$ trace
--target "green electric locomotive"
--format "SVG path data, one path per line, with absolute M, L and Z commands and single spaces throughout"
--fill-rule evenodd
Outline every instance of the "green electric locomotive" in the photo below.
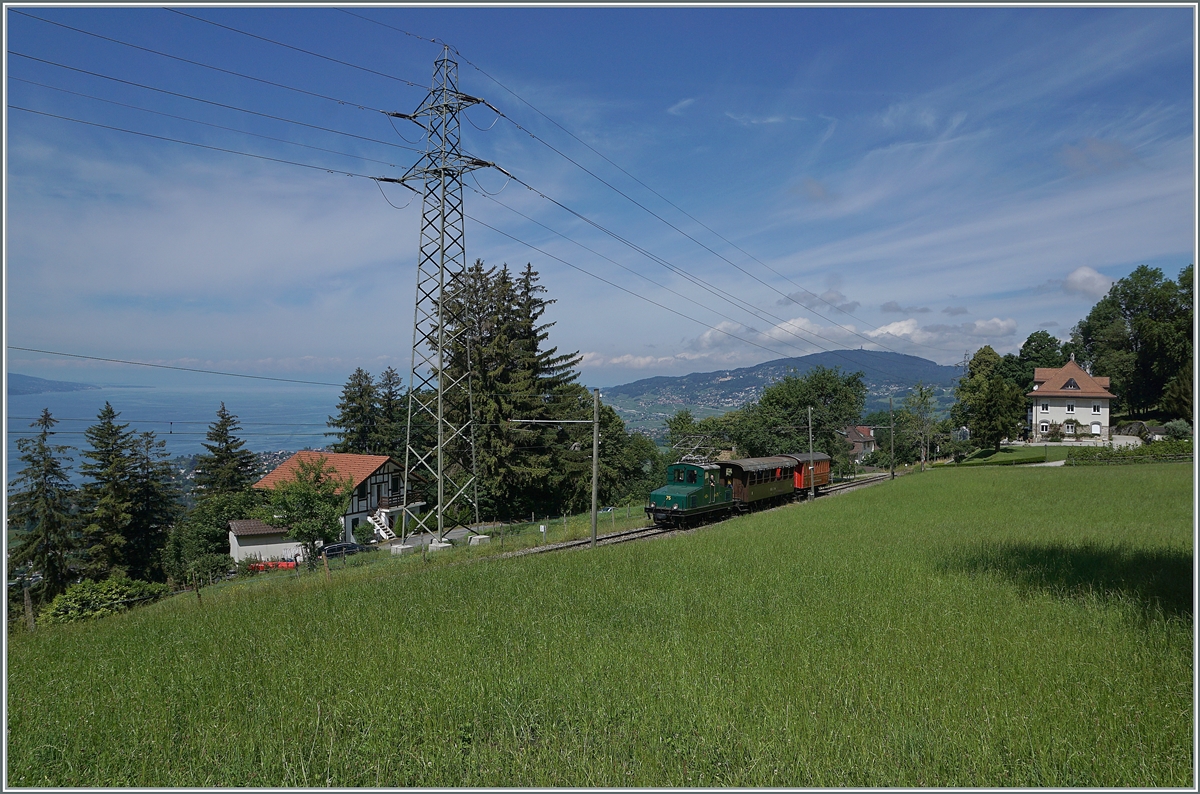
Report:
M 714 463 L 677 463 L 669 466 L 667 472 L 667 484 L 651 493 L 646 509 L 647 517 L 657 525 L 679 527 L 699 522 L 702 518 L 730 512 L 733 502 L 733 487 L 722 478 L 722 467 Z

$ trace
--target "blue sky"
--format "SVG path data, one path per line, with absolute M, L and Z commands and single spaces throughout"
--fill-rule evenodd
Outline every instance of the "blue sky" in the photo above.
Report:
M 1113 281 L 1145 262 L 1173 277 L 1195 258 L 1194 18 L 1191 8 L 357 9 L 348 10 L 426 38 L 444 39 L 460 51 L 460 91 L 485 98 L 535 137 L 479 106 L 466 112 L 463 147 L 707 285 L 708 292 L 495 172 L 478 171 L 466 192 L 467 213 L 522 242 L 467 221 L 467 256 L 518 268 L 531 261 L 554 299 L 552 342 L 583 354 L 583 382 L 601 387 L 653 375 L 722 369 L 831 348 L 875 347 L 952 363 L 985 343 L 1007 353 L 1043 327 L 1064 338 Z M 187 13 L 390 75 L 368 74 L 153 7 L 7 9 L 6 89 L 10 106 L 321 167 L 310 170 L 7 109 L 5 317 L 8 345 L 273 376 L 342 381 L 354 367 L 408 371 L 420 203 L 395 186 L 385 188 L 391 207 L 373 182 L 321 169 L 397 177 L 418 157 L 417 128 L 393 125 L 378 110 L 413 111 L 425 95 L 439 46 L 331 8 L 189 8 Z M 175 376 L 12 351 L 8 370 L 64 379 L 136 382 Z M 187 64 L 21 16 L 19 10 L 97 34 L 344 101 L 336 102 Z M 220 107 L 213 102 L 350 133 L 351 137 Z M 620 171 L 520 101 L 528 102 L 625 170 Z M 282 139 L 285 143 L 153 114 L 145 109 Z M 564 264 L 550 255 L 626 288 L 623 292 Z

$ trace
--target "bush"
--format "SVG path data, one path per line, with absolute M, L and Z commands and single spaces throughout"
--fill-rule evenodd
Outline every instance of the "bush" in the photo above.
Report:
M 53 600 L 41 613 L 40 620 L 48 624 L 61 624 L 97 618 L 120 613 L 139 603 L 149 603 L 168 595 L 170 591 L 167 585 L 120 577 L 115 577 L 98 582 L 85 581 L 73 585 Z
M 1192 429 L 1190 425 L 1186 420 L 1178 419 L 1166 423 L 1164 427 L 1166 434 L 1168 440 L 1177 441 L 1190 438 L 1192 434 Z
M 194 559 L 187 567 L 187 579 L 191 580 L 193 576 L 198 577 L 202 582 L 206 581 L 223 580 L 234 565 L 231 555 L 225 554 L 215 554 L 211 553 L 201 555 Z

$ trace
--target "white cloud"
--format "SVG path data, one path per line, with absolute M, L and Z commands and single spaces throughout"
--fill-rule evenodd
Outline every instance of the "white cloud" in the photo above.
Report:
M 1066 293 L 1082 295 L 1096 300 L 1107 294 L 1114 281 L 1088 266 L 1082 266 L 1077 268 L 1069 274 L 1062 284 L 1062 288 Z

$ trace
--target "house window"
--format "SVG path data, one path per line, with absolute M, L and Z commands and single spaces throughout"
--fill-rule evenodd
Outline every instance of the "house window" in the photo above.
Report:
M 357 498 L 362 499 L 367 499 L 368 486 L 366 482 L 365 482 L 358 486 L 356 493 Z
M 1075 412 L 1075 406 L 1074 402 L 1066 402 L 1066 413 L 1071 414 Z
M 1069 378 L 1062 388 L 1068 390 L 1079 390 L 1080 388 L 1074 378 Z
M 1073 435 L 1075 432 L 1075 425 L 1073 422 L 1069 421 L 1064 424 L 1064 429 L 1065 433 Z
M 1039 426 L 1039 432 L 1043 433 L 1047 433 L 1049 430 L 1049 423 L 1046 421 L 1042 421 Z
M 400 489 L 400 477 L 397 475 L 393 475 L 391 478 L 390 491 L 391 494 L 395 494 L 399 493 Z
M 1102 409 L 1100 403 L 1092 403 L 1092 414 L 1100 414 Z
M 1043 402 L 1041 405 L 1041 412 L 1048 412 L 1049 410 L 1049 406 L 1048 402 Z

